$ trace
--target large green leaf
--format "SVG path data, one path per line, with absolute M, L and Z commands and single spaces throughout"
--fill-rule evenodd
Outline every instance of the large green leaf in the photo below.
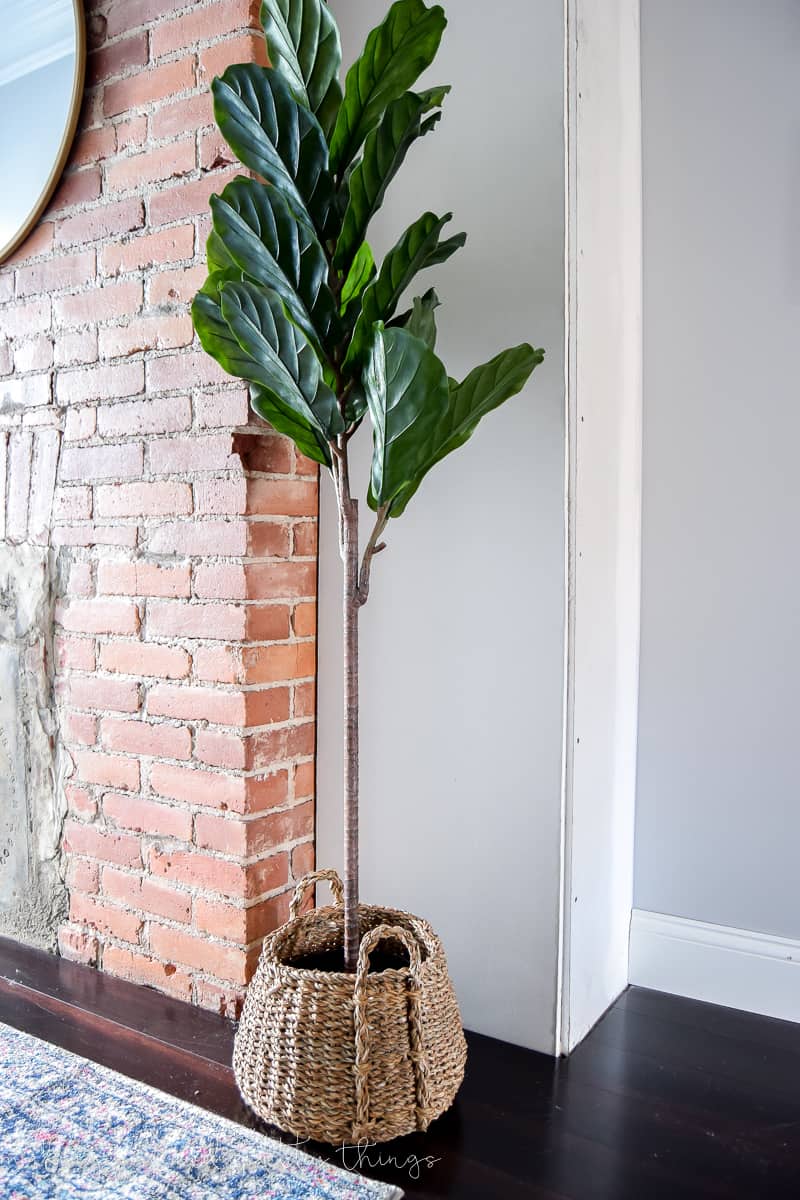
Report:
M 398 0 L 392 6 L 384 22 L 370 33 L 363 54 L 350 69 L 346 79 L 345 92 L 331 140 L 331 170 L 339 179 L 357 155 L 367 136 L 377 124 L 387 107 L 410 87 L 433 60 L 437 51 L 447 22 L 442 7 L 437 5 L 429 9 L 422 0 Z
M 388 107 L 381 122 L 367 137 L 362 158 L 349 177 L 349 200 L 334 257 L 334 266 L 344 271 L 348 270 L 354 255 L 364 240 L 370 221 L 382 205 L 388 186 L 401 166 L 412 143 L 433 128 L 440 116 L 439 111 L 423 123 L 423 116 L 432 109 L 440 106 L 450 88 L 442 87 L 419 95 L 408 91 Z
M 313 230 L 304 222 L 297 221 L 280 191 L 249 179 L 237 178 L 226 187 L 220 196 L 211 196 L 214 234 L 233 265 L 253 281 L 274 290 L 282 299 L 292 319 L 303 331 L 323 358 L 322 345 L 328 345 L 339 334 L 335 302 L 327 284 L 328 264 L 323 250 Z
M 297 217 L 309 221 L 321 235 L 325 233 L 332 211 L 333 187 L 328 168 L 328 150 L 324 134 L 315 116 L 293 97 L 284 78 L 276 71 L 253 64 L 241 64 L 230 67 L 212 83 L 215 118 L 224 137 L 242 163 L 283 193 Z
M 448 403 L 448 382 L 445 367 L 425 343 L 403 329 L 386 329 L 377 324 L 370 354 L 363 378 L 367 401 L 373 425 L 374 440 L 369 502 L 373 508 L 388 505 L 417 474 L 425 460 L 429 439 Z
M 400 516 L 431 468 L 448 454 L 462 446 L 471 436 L 482 417 L 522 390 L 536 366 L 544 360 L 544 351 L 534 349 L 527 343 L 504 351 L 489 362 L 476 368 L 459 384 L 451 380 L 448 403 L 435 424 L 418 469 L 412 481 L 395 495 L 391 509 L 391 517 Z
M 285 405 L 315 428 L 325 441 L 343 432 L 344 425 L 335 396 L 324 380 L 320 362 L 312 346 L 303 333 L 290 319 L 278 294 L 246 282 L 224 284 L 221 293 L 221 310 L 223 319 L 253 366 L 241 376 L 276 394 Z
M 276 393 L 251 384 L 251 405 L 256 414 L 273 426 L 277 431 L 291 438 L 301 453 L 312 460 L 330 468 L 332 461 L 332 456 L 327 442 L 312 423 L 302 417 Z
M 364 241 L 355 256 L 343 285 L 340 300 L 340 315 L 345 316 L 350 305 L 354 305 L 365 289 L 376 276 L 376 267 L 373 252 L 368 242 Z
M 342 92 L 339 80 L 342 54 L 338 28 L 325 0 L 264 0 L 261 9 L 261 20 L 265 33 L 270 63 L 285 79 L 293 95 L 316 116 L 326 136 L 330 134 L 342 100 Z
M 192 306 L 192 315 L 194 326 L 204 350 L 219 363 L 226 372 L 241 379 L 250 379 L 257 366 L 251 358 L 242 348 L 222 316 L 219 299 L 203 290 L 195 296 Z
M 442 305 L 434 288 L 432 288 L 421 297 L 414 297 L 412 309 L 397 319 L 393 322 L 424 342 L 431 349 L 435 349 L 437 333 L 435 310 Z
M 444 260 L 465 242 L 467 234 L 460 234 L 445 243 L 438 241 L 444 225 L 451 219 L 452 213 L 440 218 L 432 213 L 426 213 L 408 229 L 392 250 L 386 255 L 377 279 L 363 292 L 362 307 L 344 365 L 350 373 L 355 373 L 365 362 L 371 345 L 374 325 L 378 321 L 388 322 L 394 314 L 404 292 L 419 271 Z M 443 258 L 442 252 L 445 245 L 449 248 Z

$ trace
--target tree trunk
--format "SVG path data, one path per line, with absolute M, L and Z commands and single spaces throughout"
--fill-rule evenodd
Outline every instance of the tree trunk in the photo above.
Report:
M 355 972 L 360 938 L 358 914 L 359 894 L 358 868 L 359 864 L 359 688 L 358 620 L 360 607 L 358 594 L 359 561 L 358 502 L 345 495 L 343 499 L 343 537 L 344 559 L 343 587 L 344 647 L 344 928 L 345 935 L 344 950 L 345 971 Z

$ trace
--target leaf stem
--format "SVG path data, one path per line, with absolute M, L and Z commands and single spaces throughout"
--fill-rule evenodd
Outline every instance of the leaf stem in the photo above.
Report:
M 360 570 L 357 597 L 359 606 L 366 604 L 369 597 L 372 559 L 385 548 L 385 544 L 379 541 L 385 529 L 389 519 L 389 505 L 385 505 L 378 508 L 376 522 L 369 540 L 364 552 Z

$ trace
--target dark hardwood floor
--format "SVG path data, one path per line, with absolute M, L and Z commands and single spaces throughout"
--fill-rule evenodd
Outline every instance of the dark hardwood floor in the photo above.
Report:
M 362 1172 L 401 1185 L 410 1197 L 480 1200 L 693 1200 L 697 1199 L 800 1200 L 800 1026 L 632 988 L 618 1001 L 569 1060 L 556 1061 L 483 1036 L 469 1035 L 470 1054 L 466 1080 L 455 1107 L 422 1135 L 370 1150 Z M 233 1028 L 223 1019 L 93 971 L 0 939 L 0 1020 L 253 1128 L 264 1128 L 241 1104 L 230 1067 Z M 341 1163 L 343 1152 L 312 1145 L 304 1148 Z M 369 1166 L 389 1154 L 397 1165 Z M 357 1166 L 357 1153 L 350 1150 L 344 1165 Z

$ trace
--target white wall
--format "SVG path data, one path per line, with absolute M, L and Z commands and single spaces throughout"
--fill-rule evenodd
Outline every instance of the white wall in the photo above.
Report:
M 640 730 L 635 897 L 638 909 L 800 940 L 798 732 L 798 680 L 800 676 L 800 572 L 798 568 L 800 412 L 797 357 L 800 316 L 800 99 L 800 6 L 796 0 L 643 0 L 645 335 L 644 537 Z
M 555 1043 L 559 925 L 564 613 L 564 265 L 563 8 L 560 0 L 496 0 L 491 19 L 503 36 L 488 36 L 484 0 L 459 0 L 447 6 L 450 24 L 428 83 L 453 83 L 440 127 L 414 148 L 378 219 L 371 239 L 382 252 L 426 209 L 457 214 L 451 229 L 471 234 L 465 250 L 420 285 L 436 284 L 442 298 L 439 350 L 456 377 L 504 347 L 528 339 L 549 353 L 525 393 L 488 418 L 473 440 L 431 475 L 403 518 L 389 528 L 389 548 L 375 563 L 371 601 L 362 612 L 362 890 L 365 899 L 405 907 L 430 919 L 444 940 L 466 1026 L 552 1053 Z M 318 792 L 318 862 L 341 863 L 341 741 L 339 583 L 332 494 L 326 486 L 322 527 Z M 342 27 L 346 62 L 352 61 L 382 10 L 373 0 L 339 0 L 333 5 Z M 356 475 L 365 491 L 370 448 L 363 436 L 356 450 Z

